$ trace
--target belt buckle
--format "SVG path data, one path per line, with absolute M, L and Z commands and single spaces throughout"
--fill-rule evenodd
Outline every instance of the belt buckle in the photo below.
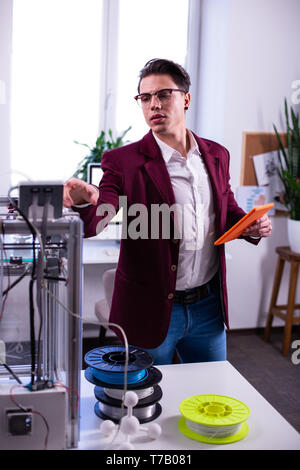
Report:
M 201 300 L 201 293 L 199 287 L 190 290 L 192 291 L 188 293 L 185 293 L 184 300 L 185 305 L 187 305 L 195 303 L 200 300 Z
M 207 297 L 209 292 L 206 285 L 205 285 L 194 288 L 192 289 L 187 290 L 190 292 L 184 291 L 180 294 L 177 294 L 177 302 L 183 305 L 187 305 L 195 303 Z

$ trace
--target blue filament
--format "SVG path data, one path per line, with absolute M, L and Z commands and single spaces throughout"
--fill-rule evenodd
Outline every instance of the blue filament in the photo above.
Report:
M 125 374 L 123 372 L 113 373 L 100 371 L 100 370 L 92 368 L 92 373 L 95 378 L 106 383 L 117 385 L 124 385 Z M 145 379 L 148 375 L 148 370 L 144 369 L 136 372 L 127 372 L 127 384 L 134 384 Z

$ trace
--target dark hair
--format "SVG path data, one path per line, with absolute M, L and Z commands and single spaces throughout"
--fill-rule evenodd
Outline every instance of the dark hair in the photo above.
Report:
M 160 75 L 165 74 L 170 75 L 178 87 L 184 89 L 187 94 L 188 91 L 191 84 L 190 77 L 189 75 L 182 66 L 170 60 L 162 59 L 155 58 L 148 61 L 140 72 L 139 78 L 138 89 L 138 94 L 140 91 L 140 84 L 142 79 L 150 75 L 156 74 Z

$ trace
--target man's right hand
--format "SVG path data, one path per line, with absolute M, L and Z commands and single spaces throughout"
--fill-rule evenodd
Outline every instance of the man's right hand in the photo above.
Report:
M 96 206 L 99 196 L 99 192 L 96 187 L 76 178 L 72 178 L 64 184 L 63 199 L 63 203 L 64 207 L 69 208 L 73 205 L 79 205 L 89 203 Z

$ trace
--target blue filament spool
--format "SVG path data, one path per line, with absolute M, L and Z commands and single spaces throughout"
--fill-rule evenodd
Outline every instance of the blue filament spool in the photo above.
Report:
M 108 383 L 111 385 L 123 385 L 125 381 L 125 373 L 120 372 L 119 374 L 101 371 L 93 368 L 91 368 L 92 375 L 98 380 Z M 135 384 L 147 378 L 148 373 L 145 369 L 140 371 L 134 372 L 127 372 L 127 384 Z
M 100 347 L 92 350 L 87 353 L 84 358 L 86 363 L 90 368 L 91 373 L 95 379 L 110 385 L 120 385 L 124 384 L 125 377 L 126 355 L 126 351 L 124 346 L 117 345 L 115 346 L 110 346 Z M 150 354 L 132 346 L 128 346 L 128 353 L 127 384 L 136 384 L 147 379 L 148 373 L 147 369 L 151 367 L 153 363 L 153 360 Z

